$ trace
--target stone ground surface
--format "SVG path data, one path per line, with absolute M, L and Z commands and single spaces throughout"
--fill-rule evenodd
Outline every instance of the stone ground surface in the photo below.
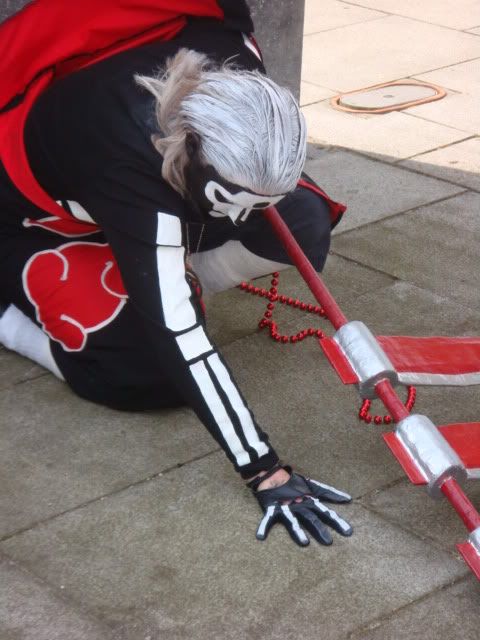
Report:
M 275 529 L 265 544 L 254 541 L 259 509 L 220 452 L 188 409 L 145 415 L 116 413 L 81 401 L 43 370 L 4 350 L 0 351 L 0 640 L 200 640 L 207 639 L 400 640 L 404 638 L 478 640 L 480 624 L 480 587 L 456 552 L 454 543 L 465 540 L 465 530 L 446 501 L 432 502 L 421 488 L 412 487 L 380 438 L 381 428 L 359 424 L 355 415 L 360 402 L 354 390 L 341 385 L 313 341 L 278 347 L 255 329 L 264 304 L 235 290 L 211 299 L 208 310 L 212 336 L 221 344 L 244 392 L 279 452 L 297 467 L 352 492 L 355 501 L 340 511 L 356 526 L 352 539 L 336 538 L 331 548 L 296 548 L 281 529 Z M 476 335 L 480 326 L 479 276 L 480 212 L 480 1 L 432 0 L 396 2 L 389 0 L 307 0 L 302 98 L 310 130 L 309 171 L 333 197 L 348 204 L 350 209 L 335 234 L 324 278 L 349 318 L 365 320 L 376 333 Z M 354 115 L 332 110 L 328 100 L 337 93 L 404 78 L 431 81 L 448 90 L 442 101 L 384 115 Z M 419 390 L 417 409 L 439 423 L 479 420 L 478 388 Z M 295 270 L 281 276 L 281 291 L 312 300 Z M 281 328 L 292 333 L 312 321 L 291 309 L 277 312 Z M 473 502 L 480 508 L 480 486 L 466 487 Z M 0 13 L 7 14 L 15 2 L 4 2 Z

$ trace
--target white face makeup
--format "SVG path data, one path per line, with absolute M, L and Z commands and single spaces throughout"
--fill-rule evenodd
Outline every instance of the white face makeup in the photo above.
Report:
M 278 203 L 285 195 L 271 196 L 264 196 L 245 191 L 231 192 L 224 186 L 211 179 L 205 186 L 205 196 L 211 204 L 211 208 L 209 214 L 214 217 L 229 217 L 236 226 L 246 221 L 252 210 L 261 210 Z

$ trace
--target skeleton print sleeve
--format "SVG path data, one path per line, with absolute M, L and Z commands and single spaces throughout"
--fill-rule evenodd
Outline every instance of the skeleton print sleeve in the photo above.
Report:
M 168 373 L 173 384 L 224 450 L 226 454 L 243 477 L 249 477 L 261 470 L 268 469 L 277 461 L 277 456 L 269 444 L 267 435 L 259 428 L 227 365 L 206 333 L 202 315 L 192 296 L 185 272 L 185 251 L 181 218 L 170 210 L 142 211 L 137 205 L 125 211 L 120 211 L 118 199 L 116 212 L 111 212 L 112 202 L 101 211 L 96 197 L 88 203 L 92 216 L 103 230 L 118 264 L 129 299 L 141 316 L 145 330 L 143 339 L 148 340 L 158 356 L 158 366 Z

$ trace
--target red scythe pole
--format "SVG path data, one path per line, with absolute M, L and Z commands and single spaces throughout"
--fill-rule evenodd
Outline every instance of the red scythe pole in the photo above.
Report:
M 345 316 L 327 288 L 293 236 L 288 227 L 279 214 L 276 208 L 272 206 L 264 209 L 264 215 L 272 226 L 275 233 L 279 239 L 316 299 L 326 312 L 326 316 L 336 330 L 348 322 Z
M 284 247 L 291 260 L 300 273 L 319 304 L 324 308 L 327 318 L 336 330 L 348 322 L 346 317 L 295 239 L 275 207 L 271 206 L 264 210 L 264 215 L 271 225 L 274 232 Z M 480 527 L 480 515 L 465 494 L 455 479 L 447 478 L 441 488 L 442 492 L 452 505 L 463 521 L 467 529 L 471 532 Z M 389 380 L 381 380 L 375 387 L 377 395 L 397 422 L 409 415 L 403 404 L 391 384 Z M 480 579 L 480 575 L 476 576 Z

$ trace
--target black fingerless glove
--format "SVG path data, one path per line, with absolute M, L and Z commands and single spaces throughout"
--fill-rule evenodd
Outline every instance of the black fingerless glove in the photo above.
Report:
M 264 512 L 264 516 L 259 525 L 256 535 L 257 539 L 264 540 L 275 523 L 280 522 L 286 527 L 293 540 L 301 546 L 307 546 L 310 541 L 303 528 L 304 528 L 321 544 L 330 545 L 333 541 L 329 530 L 326 525 L 330 526 L 343 536 L 350 536 L 353 532 L 352 527 L 334 511 L 326 506 L 319 500 L 336 503 L 347 503 L 351 501 L 351 496 L 330 486 L 292 472 L 291 467 L 283 467 L 292 476 L 286 483 L 278 487 L 257 491 L 259 484 L 272 475 L 282 467 L 276 465 L 267 474 L 248 483 Z

